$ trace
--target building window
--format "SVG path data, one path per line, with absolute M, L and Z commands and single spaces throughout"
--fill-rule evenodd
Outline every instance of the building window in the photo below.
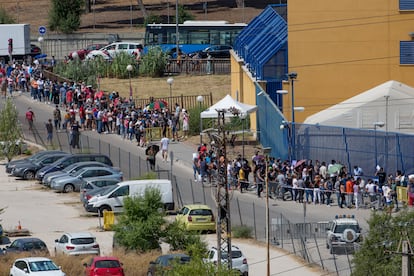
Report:
M 399 9 L 402 10 L 414 10 L 414 0 L 400 0 L 399 3 Z
M 414 41 L 400 41 L 400 64 L 403 65 L 407 64 L 412 65 L 414 65 Z

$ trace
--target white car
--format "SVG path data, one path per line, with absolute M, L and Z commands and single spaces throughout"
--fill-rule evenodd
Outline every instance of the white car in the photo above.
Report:
M 358 222 L 353 215 L 345 216 L 347 215 L 337 215 L 334 220 L 330 221 L 329 226 L 327 230 L 327 235 L 326 246 L 329 250 L 331 254 L 336 254 L 342 252 L 353 254 L 358 247 L 358 243 L 362 242 L 363 237 L 361 233 L 361 229 Z
M 99 56 L 106 60 L 109 60 L 114 58 L 118 53 L 122 52 L 126 52 L 132 55 L 140 52 L 143 48 L 142 44 L 137 42 L 114 42 L 98 50 L 94 50 L 88 53 L 88 54 L 85 59 L 94 59 L 95 57 L 99 57 Z
M 61 271 L 60 267 L 59 267 L 51 260 L 47 258 L 41 257 L 30 257 L 26 258 L 20 258 L 15 260 L 10 270 L 10 276 L 23 276 L 32 275 L 53 276 L 65 276 L 65 273 Z
M 100 255 L 100 249 L 99 245 L 96 241 L 96 237 L 91 234 L 92 233 L 86 232 L 78 232 L 76 233 L 64 233 L 60 238 L 55 240 L 55 255 L 59 254 L 74 255 L 76 256 L 81 255 Z
M 239 271 L 240 275 L 247 276 L 248 276 L 249 267 L 247 261 L 246 257 L 244 256 L 242 252 L 237 246 L 233 245 L 232 248 L 232 269 Z M 204 259 L 205 262 L 212 262 L 216 264 L 218 259 L 218 252 L 216 247 L 212 247 L 208 252 L 207 259 Z M 227 261 L 227 251 L 222 251 L 221 254 L 221 258 L 223 263 Z

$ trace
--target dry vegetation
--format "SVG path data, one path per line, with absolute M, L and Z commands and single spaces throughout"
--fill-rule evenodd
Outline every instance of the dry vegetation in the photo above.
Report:
M 155 251 L 143 254 L 139 254 L 130 252 L 118 251 L 114 251 L 112 255 L 119 258 L 123 264 L 125 275 L 132 276 L 146 276 L 148 266 L 150 261 L 155 260 L 156 257 L 160 255 L 159 251 Z M 48 257 L 51 259 L 59 266 L 61 266 L 62 270 L 69 276 L 73 276 L 84 275 L 84 269 L 83 264 L 91 258 L 87 256 L 71 256 L 59 255 L 55 257 Z M 12 254 L 1 257 L 0 275 L 9 275 L 9 270 L 13 263 L 15 259 L 23 257 L 34 256 L 29 253 L 21 253 L 19 254 Z

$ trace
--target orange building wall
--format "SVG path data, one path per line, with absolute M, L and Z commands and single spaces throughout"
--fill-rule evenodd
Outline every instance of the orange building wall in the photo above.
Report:
M 399 45 L 400 41 L 412 40 L 408 33 L 414 32 L 414 12 L 399 12 L 398 8 L 399 0 L 340 0 L 290 0 L 288 6 L 288 28 L 289 72 L 295 71 L 299 74 L 295 85 L 295 106 L 304 106 L 306 111 L 295 113 L 296 121 L 301 122 L 308 116 L 389 80 L 396 80 L 414 87 L 414 66 L 399 65 Z

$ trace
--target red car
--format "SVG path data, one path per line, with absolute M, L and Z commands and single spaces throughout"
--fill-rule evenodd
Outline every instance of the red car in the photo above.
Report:
M 124 271 L 122 267 L 122 264 L 117 257 L 92 257 L 89 263 L 84 263 L 85 269 L 85 275 L 90 276 L 125 276 Z
M 89 44 L 91 45 L 87 45 L 87 47 L 83 49 L 82 49 L 69 53 L 69 58 L 72 59 L 73 59 L 73 53 L 76 52 L 78 56 L 79 59 L 82 60 L 86 57 L 88 53 L 94 50 L 98 50 L 108 45 L 106 44 Z

